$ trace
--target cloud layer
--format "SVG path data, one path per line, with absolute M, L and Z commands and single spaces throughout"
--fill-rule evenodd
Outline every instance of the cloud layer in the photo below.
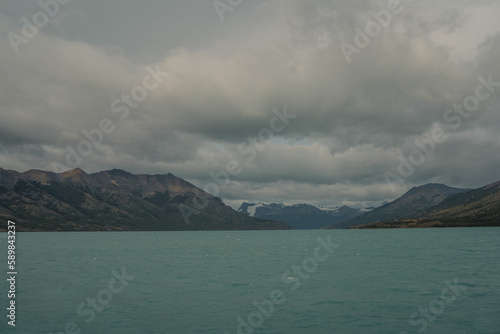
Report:
M 11 31 L 22 36 L 23 16 L 29 19 L 42 8 L 29 3 L 0 4 L 0 32 L 3 47 L 0 52 L 0 166 L 9 169 L 54 169 L 54 161 L 71 168 L 77 165 L 89 172 L 119 167 L 137 173 L 172 173 L 202 187 L 215 180 L 210 176 L 226 170 L 228 162 L 238 163 L 238 172 L 229 174 L 231 182 L 219 184 L 220 196 L 234 207 L 244 200 L 303 202 L 319 205 L 376 204 L 395 198 L 411 186 L 431 182 L 442 182 L 452 186 L 473 187 L 500 179 L 499 101 L 500 87 L 494 87 L 494 91 L 457 127 L 443 120 L 447 110 L 476 93 L 480 77 L 500 83 L 500 25 L 492 14 L 500 9 L 496 1 L 443 1 L 438 5 L 428 1 L 401 1 L 398 14 L 391 15 L 389 23 L 347 62 L 340 43 L 356 46 L 356 27 L 363 30 L 392 1 L 314 1 L 247 1 L 225 13 L 221 22 L 211 2 L 183 1 L 127 6 L 114 1 L 106 4 L 72 2 L 60 6 L 60 12 L 15 53 L 7 36 Z M 419 147 L 415 141 L 429 139 L 436 128 L 442 128 L 447 138 L 402 182 L 387 185 L 386 172 L 397 174 L 402 157 L 408 160 Z M 102 144 L 89 147 L 81 144 L 93 130 L 103 127 L 111 131 L 102 134 Z M 295 116 L 270 124 L 277 111 Z M 80 160 L 67 160 L 68 152 L 81 148 Z M 152 70 L 157 72 L 158 87 L 147 89 L 155 80 Z

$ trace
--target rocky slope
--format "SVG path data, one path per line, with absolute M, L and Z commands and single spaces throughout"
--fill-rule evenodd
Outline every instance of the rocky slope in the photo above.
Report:
M 411 217 L 421 211 L 434 206 L 440 203 L 449 196 L 466 191 L 466 189 L 454 188 L 441 184 L 432 183 L 417 187 L 414 187 L 397 199 L 391 202 L 381 206 L 371 211 L 358 216 L 351 220 L 338 224 L 327 227 L 330 228 L 345 228 L 351 226 L 391 220 L 407 217 Z
M 18 231 L 51 231 L 136 230 L 227 230 L 258 229 L 290 229 L 285 223 L 257 219 L 237 212 L 227 206 L 218 198 L 171 174 L 153 175 L 136 175 L 117 169 L 89 174 L 80 169 L 76 169 L 59 174 L 37 170 L 32 170 L 22 173 L 0 169 L 0 221 L 15 220 Z M 193 201 L 206 202 L 206 206 L 200 209 Z
M 443 227 L 466 226 L 500 226 L 500 181 L 489 185 L 450 196 L 437 205 L 421 211 L 406 219 L 400 219 L 358 226 L 357 228 L 387 228 L 410 227 Z

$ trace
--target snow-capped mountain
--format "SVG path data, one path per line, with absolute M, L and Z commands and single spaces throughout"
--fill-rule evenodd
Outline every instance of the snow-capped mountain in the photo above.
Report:
M 362 213 L 360 209 L 355 209 L 345 206 L 330 208 L 320 208 L 306 204 L 302 204 L 286 205 L 281 203 L 277 204 L 276 203 L 266 204 L 261 202 L 253 203 L 244 202 L 237 211 L 256 218 L 273 220 L 285 222 L 296 229 L 315 229 L 330 225 L 339 223 L 350 219 Z

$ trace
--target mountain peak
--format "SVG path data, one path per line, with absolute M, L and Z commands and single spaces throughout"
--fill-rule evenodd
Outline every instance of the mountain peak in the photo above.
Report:
M 39 183 L 45 184 L 51 181 L 58 181 L 59 179 L 59 175 L 52 172 L 48 172 L 36 169 L 32 169 L 20 174 L 24 178 L 34 181 L 41 182 Z
M 80 168 L 74 168 L 76 169 L 69 170 L 60 174 L 64 177 L 69 177 L 79 175 L 81 174 L 88 175 L 87 173 Z
M 120 169 L 113 169 L 105 171 L 104 172 L 114 176 L 118 176 L 127 177 L 134 175 L 133 174 L 124 170 Z
M 413 187 L 406 193 L 401 197 L 416 195 L 433 196 L 436 194 L 440 194 L 446 197 L 453 194 L 467 190 L 467 189 L 458 188 L 450 187 L 444 184 L 434 183 L 431 183 L 423 185 L 417 187 Z

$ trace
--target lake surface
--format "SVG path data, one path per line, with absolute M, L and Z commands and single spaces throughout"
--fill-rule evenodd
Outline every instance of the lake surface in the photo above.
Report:
M 3 320 L 0 329 L 1 333 L 182 333 L 271 333 L 276 334 L 331 333 L 500 333 L 500 228 L 456 228 L 448 229 L 340 230 L 195 232 L 17 233 L 16 328 L 7 325 L 7 281 L 1 281 Z M 2 233 L 0 243 L 6 263 L 6 234 Z M 3 275 L 8 278 L 6 264 Z

